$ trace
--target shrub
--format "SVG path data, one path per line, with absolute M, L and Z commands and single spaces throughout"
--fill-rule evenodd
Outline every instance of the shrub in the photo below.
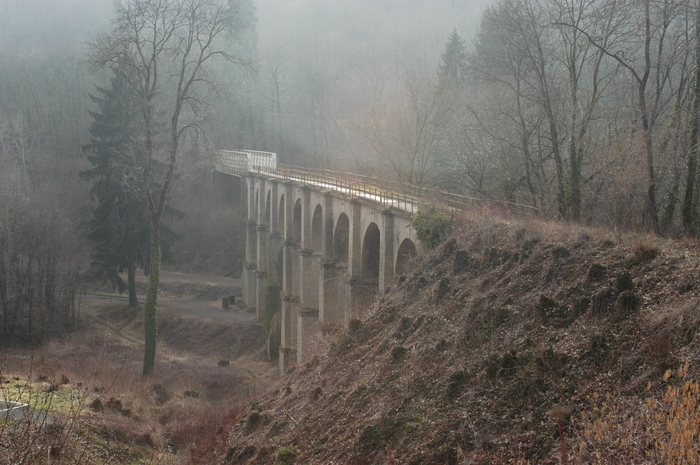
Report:
M 275 456 L 275 465 L 289 465 L 293 464 L 296 459 L 298 452 L 295 446 L 290 444 L 286 446 L 279 448 Z
M 455 222 L 451 215 L 432 206 L 420 208 L 414 217 L 412 223 L 418 238 L 422 244 L 431 249 L 436 247 L 447 239 L 453 233 Z
M 589 283 L 598 282 L 606 276 L 607 271 L 606 267 L 598 263 L 593 263 L 590 267 L 588 271 L 586 281 Z
M 634 248 L 632 257 L 630 259 L 630 264 L 634 265 L 643 263 L 655 259 L 659 254 L 659 249 L 655 247 L 644 244 L 639 244 Z
M 406 347 L 400 346 L 396 346 L 392 351 L 392 358 L 397 361 L 401 359 L 406 355 L 407 351 Z

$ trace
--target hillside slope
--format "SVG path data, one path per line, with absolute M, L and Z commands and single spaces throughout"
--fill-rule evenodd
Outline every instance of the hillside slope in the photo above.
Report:
M 307 464 L 359 464 L 558 463 L 558 426 L 546 412 L 555 405 L 564 405 L 573 412 L 566 425 L 570 443 L 584 444 L 582 432 L 592 420 L 591 411 L 607 403 L 625 404 L 630 418 L 642 412 L 646 396 L 660 394 L 665 384 L 663 373 L 688 358 L 697 361 L 700 354 L 698 252 L 695 245 L 647 238 L 626 240 L 605 233 L 534 222 L 485 222 L 467 221 L 462 232 L 428 256 L 418 258 L 414 274 L 401 278 L 399 285 L 380 296 L 363 320 L 355 320 L 342 335 L 324 337 L 330 349 L 283 378 L 247 410 L 245 419 L 232 431 L 226 464 L 300 463 Z M 691 376 L 697 377 L 697 366 L 691 365 Z M 572 455 L 591 453 L 581 448 Z

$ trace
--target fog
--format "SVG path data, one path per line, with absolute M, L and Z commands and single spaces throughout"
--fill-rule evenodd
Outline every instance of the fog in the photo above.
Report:
M 207 68 L 212 86 L 199 88 L 197 99 L 205 104 L 206 117 L 197 123 L 205 130 L 182 144 L 177 169 L 178 179 L 169 194 L 169 203 L 185 215 L 172 226 L 181 238 L 166 258 L 167 266 L 238 274 L 241 264 L 239 259 L 237 203 L 230 200 L 230 190 L 212 184 L 208 157 L 214 149 L 258 149 L 278 152 L 281 163 L 376 173 L 378 169 L 394 176 L 390 165 L 378 158 L 368 120 L 384 118 L 405 100 L 407 82 L 434 82 L 448 35 L 455 29 L 469 41 L 475 36 L 484 4 L 478 1 L 326 1 L 232 0 L 231 5 L 242 6 L 244 27 L 227 45 L 245 64 L 218 62 Z M 86 149 L 94 137 L 89 131 L 99 108 L 95 99 L 108 87 L 113 76 L 109 67 L 99 67 L 90 62 L 99 34 L 108 31 L 116 10 L 113 0 L 0 0 L 0 193 L 5 225 L 21 229 L 22 206 L 29 205 L 40 218 L 58 214 L 63 226 L 56 253 L 70 258 L 66 266 L 85 270 L 94 251 L 84 245 L 96 212 L 94 187 L 79 175 L 89 166 Z M 173 73 L 167 72 L 158 99 L 159 113 L 171 111 Z M 10 228 L 0 238 L 12 239 Z
M 523 205 L 543 216 L 625 228 L 649 228 L 670 235 L 698 231 L 696 149 L 692 102 L 700 98 L 693 87 L 695 25 L 692 8 L 681 2 L 653 3 L 644 11 L 636 1 L 490 0 L 221 0 L 234 11 L 233 34 L 218 42 L 235 60 L 206 63 L 203 82 L 190 96 L 181 122 L 198 127 L 177 146 L 177 179 L 168 199 L 185 212 L 180 250 L 189 250 L 183 262 L 191 262 L 200 244 L 216 242 L 232 226 L 203 217 L 213 213 L 198 207 L 212 201 L 201 187 L 212 173 L 209 158 L 215 149 L 253 149 L 277 152 L 281 163 L 369 174 L 400 183 L 407 189 L 433 187 L 505 205 Z M 90 187 L 77 175 L 88 163 L 85 151 L 97 107 L 94 95 L 111 83 L 116 65 L 95 60 L 95 53 L 116 15 L 112 0 L 0 0 L 0 170 L 3 192 L 59 203 L 74 224 L 84 226 L 92 214 Z M 171 62 L 160 75 L 162 82 L 151 103 L 161 115 L 172 114 L 177 75 Z M 208 239 L 201 236 L 201 224 L 218 224 Z M 165 141 L 167 131 L 159 120 L 156 137 Z M 166 144 L 158 147 L 157 154 L 163 162 Z M 645 39 L 653 53 L 644 59 Z M 644 16 L 652 26 L 645 33 Z
M 295 163 L 325 161 L 337 158 L 345 165 L 358 165 L 358 161 L 366 162 L 367 140 L 359 131 L 381 79 L 382 88 L 398 91 L 409 76 L 434 77 L 442 50 L 449 34 L 455 27 L 468 41 L 475 35 L 485 0 L 387 1 L 260 0 L 255 2 L 258 75 L 253 87 L 240 81 L 248 78 L 229 68 L 221 78 L 229 99 L 241 101 L 248 98 L 230 95 L 245 86 L 256 97 L 246 104 L 248 112 L 253 107 L 264 113 L 269 105 L 270 71 L 275 68 L 282 94 L 284 136 L 288 142 L 271 141 L 271 136 L 236 135 L 240 141 L 211 134 L 211 138 L 232 147 L 253 145 L 268 150 L 287 149 L 279 155 Z M 113 9 L 112 0 L 3 0 L 0 4 L 0 61 L 3 65 L 4 85 L 35 70 L 45 76 L 54 73 L 76 75 L 87 82 L 103 79 L 83 64 L 90 40 L 109 24 Z M 12 112 L 14 98 L 5 90 L 0 111 Z M 218 127 L 235 126 L 236 122 L 222 120 L 215 123 Z M 270 115 L 257 115 L 267 121 L 260 123 L 270 125 Z M 244 108 L 228 109 L 240 117 Z M 86 96 L 90 87 L 76 90 Z M 259 129 L 260 133 L 274 131 L 268 127 Z M 79 69 L 65 70 L 69 63 Z M 88 111 L 84 110 L 78 117 L 86 118 Z M 40 70 L 51 65 L 52 71 Z

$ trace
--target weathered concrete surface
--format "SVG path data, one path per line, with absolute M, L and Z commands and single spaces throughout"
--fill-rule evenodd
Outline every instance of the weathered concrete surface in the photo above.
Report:
M 389 209 L 364 199 L 354 198 L 338 192 L 252 174 L 245 177 L 248 206 L 245 268 L 242 277 L 245 303 L 261 316 L 266 282 L 274 281 L 280 284 L 282 292 L 279 370 L 285 371 L 296 363 L 302 363 L 313 357 L 320 330 L 341 327 L 362 314 L 376 295 L 394 284 L 421 247 L 415 236 L 410 215 L 400 210 Z

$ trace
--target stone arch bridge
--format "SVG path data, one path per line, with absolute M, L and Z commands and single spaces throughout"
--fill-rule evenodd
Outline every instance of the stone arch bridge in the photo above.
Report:
M 323 170 L 278 166 L 276 154 L 267 152 L 219 150 L 215 155 L 216 171 L 241 178 L 246 192 L 247 229 L 245 247 L 245 263 L 242 275 L 244 303 L 256 309 L 258 319 L 266 319 L 271 304 L 280 306 L 280 368 L 283 373 L 292 365 L 302 363 L 312 357 L 319 332 L 325 329 L 345 326 L 365 308 L 379 291 L 394 284 L 406 271 L 421 248 L 411 221 L 421 199 L 439 203 L 454 209 L 462 209 L 466 206 L 484 206 L 483 200 L 446 193 L 393 184 L 373 178 Z
M 244 183 L 247 218 L 244 270 L 242 274 L 243 296 L 245 305 L 255 308 L 258 318 L 262 318 L 266 299 L 276 300 L 267 293 L 281 291 L 280 328 L 280 370 L 285 371 L 290 366 L 312 358 L 317 334 L 322 330 L 344 326 L 366 306 L 380 290 L 392 285 L 405 271 L 421 247 L 411 223 L 411 217 L 417 207 L 417 199 L 410 195 L 382 190 L 368 178 L 325 171 L 278 166 L 275 153 L 252 151 L 218 151 L 216 155 L 216 171 L 241 178 Z

